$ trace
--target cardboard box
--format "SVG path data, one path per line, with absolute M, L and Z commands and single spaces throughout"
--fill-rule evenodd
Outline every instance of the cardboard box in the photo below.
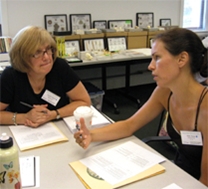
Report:
M 66 38 L 64 39 L 66 40 L 80 40 L 80 35 L 70 35 L 60 36 L 54 35 L 55 40 L 60 37 Z
M 138 32 L 128 32 L 127 37 L 127 41 L 128 49 L 142 48 L 146 48 L 147 42 L 147 31 L 140 31 Z
M 158 34 L 163 32 L 165 31 L 159 30 L 157 31 L 148 31 L 147 38 L 147 48 L 151 48 L 151 40 Z
M 126 37 L 127 36 L 127 32 L 111 32 L 109 33 L 105 33 L 105 37 L 121 37 L 125 36 Z

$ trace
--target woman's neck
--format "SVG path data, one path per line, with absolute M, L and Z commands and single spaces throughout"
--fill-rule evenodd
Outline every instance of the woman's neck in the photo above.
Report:
M 45 86 L 46 77 L 45 76 L 43 77 L 40 76 L 36 77 L 33 76 L 28 74 L 28 79 L 31 86 L 35 94 L 38 94 L 42 91 Z

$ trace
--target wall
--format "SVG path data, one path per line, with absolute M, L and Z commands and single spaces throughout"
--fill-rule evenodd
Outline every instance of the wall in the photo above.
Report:
M 23 27 L 29 25 L 36 25 L 44 27 L 44 15 L 57 14 L 67 14 L 68 20 L 69 22 L 69 14 L 80 13 L 90 13 L 92 17 L 92 21 L 97 20 L 132 19 L 135 27 L 136 23 L 136 13 L 141 12 L 154 12 L 154 25 L 158 27 L 160 18 L 171 18 L 172 25 L 179 25 L 180 21 L 180 12 L 181 0 L 93 0 L 95 1 L 87 0 L 26 0 L 1 0 L 2 6 L 2 17 L 3 31 L 3 35 L 8 35 L 12 37 Z
M 95 20 L 113 20 L 132 19 L 134 27 L 136 24 L 136 13 L 141 12 L 154 12 L 154 26 L 159 26 L 159 19 L 164 18 L 170 18 L 172 25 L 180 25 L 181 4 L 182 0 L 93 0 L 95 1 L 87 0 L 19 0 L 0 0 L 0 4 L 2 9 L 0 7 L 0 22 L 3 26 L 3 35 L 12 37 L 22 28 L 28 25 L 35 25 L 39 26 L 44 27 L 44 15 L 57 14 L 67 14 L 67 18 L 69 22 L 69 14 L 73 14 L 90 13 L 92 17 L 92 21 Z M 124 77 L 125 73 L 124 68 L 120 67 L 110 68 L 107 70 L 110 75 L 110 72 L 116 73 L 119 76 L 115 78 L 111 77 L 108 80 L 108 89 L 116 87 L 124 87 L 125 82 Z M 153 82 L 151 74 L 148 72 L 144 72 L 141 74 L 133 74 L 131 77 L 131 85 L 135 85 L 148 83 Z M 94 69 L 86 71 L 78 71 L 78 75 L 82 75 L 84 80 L 87 75 L 95 76 L 97 72 L 96 79 L 91 78 L 92 83 L 101 88 L 100 71 L 99 69 L 96 73 Z M 131 69 L 135 71 L 144 70 L 144 68 L 140 68 L 137 64 L 137 66 Z

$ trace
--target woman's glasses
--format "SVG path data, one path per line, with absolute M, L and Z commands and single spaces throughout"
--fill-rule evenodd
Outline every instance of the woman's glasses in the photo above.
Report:
M 40 58 L 44 58 L 42 57 L 46 54 L 44 53 L 47 53 L 47 55 L 52 55 L 54 53 L 54 49 L 51 47 L 47 47 L 49 48 L 45 48 L 47 49 L 42 51 L 39 50 L 34 54 L 31 56 L 34 57 L 36 59 Z

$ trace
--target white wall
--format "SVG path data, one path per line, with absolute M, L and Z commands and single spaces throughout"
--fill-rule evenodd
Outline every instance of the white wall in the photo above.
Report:
M 171 18 L 172 25 L 179 25 L 180 21 L 180 16 L 181 0 L 93 0 L 95 1 L 87 0 L 26 0 L 0 0 L 2 4 L 2 15 L 3 35 L 8 35 L 12 37 L 23 27 L 29 25 L 36 25 L 44 27 L 44 15 L 55 14 L 67 14 L 67 18 L 69 23 L 69 14 L 90 13 L 92 17 L 92 21 L 97 20 L 132 19 L 134 27 L 136 24 L 136 13 L 141 12 L 154 12 L 154 26 L 159 26 L 159 19 L 164 18 Z

